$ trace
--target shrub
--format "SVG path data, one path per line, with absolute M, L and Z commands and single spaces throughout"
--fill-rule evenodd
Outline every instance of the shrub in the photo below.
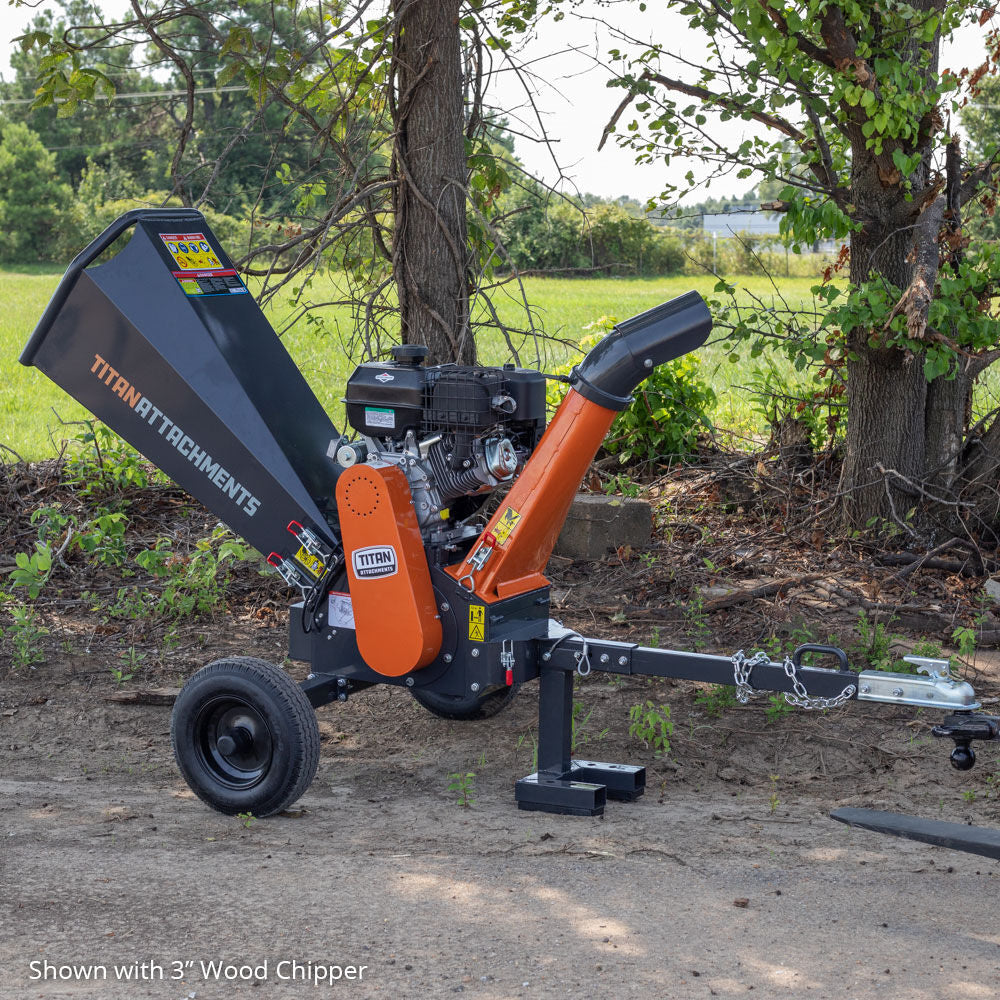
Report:
M 634 401 L 615 419 L 604 445 L 605 451 L 618 456 L 621 464 L 648 464 L 660 459 L 687 455 L 695 450 L 698 432 L 712 428 L 709 414 L 716 402 L 715 392 L 699 375 L 700 362 L 696 356 L 689 355 L 657 367 L 635 392 Z M 585 329 L 595 331 L 578 342 L 582 354 L 593 347 L 618 321 L 613 317 L 603 316 Z M 548 401 L 552 407 L 560 402 L 566 391 L 565 383 L 549 382 Z M 574 366 L 568 365 L 556 370 L 556 374 L 568 375 Z
M 39 136 L 22 123 L 7 123 L 0 131 L 0 260 L 12 262 L 51 260 L 58 259 L 58 236 L 72 201 L 72 188 L 58 180 L 53 154 L 45 149 Z

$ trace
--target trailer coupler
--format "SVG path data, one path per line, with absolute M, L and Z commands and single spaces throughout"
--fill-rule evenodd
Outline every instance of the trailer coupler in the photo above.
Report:
M 597 672 L 685 679 L 736 687 L 741 702 L 760 691 L 783 693 L 789 704 L 809 710 L 829 710 L 853 699 L 954 710 L 952 718 L 965 718 L 978 706 L 971 684 L 951 678 L 946 661 L 907 658 L 928 676 L 871 671 L 850 671 L 846 652 L 836 647 L 812 644 L 800 646 L 779 664 L 760 652 L 749 658 L 741 651 L 730 657 L 640 646 L 630 643 L 586 638 L 550 620 L 547 639 L 538 639 L 539 707 L 537 770 L 516 783 L 515 797 L 520 809 L 586 816 L 602 815 L 607 799 L 631 801 L 642 796 L 645 786 L 645 768 L 572 758 L 574 676 Z M 837 659 L 838 669 L 821 668 L 803 664 L 802 659 L 808 652 Z M 954 730 L 965 740 L 966 728 Z

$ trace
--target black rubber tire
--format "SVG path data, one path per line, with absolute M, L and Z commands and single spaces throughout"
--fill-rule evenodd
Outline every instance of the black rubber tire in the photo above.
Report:
M 319 760 L 320 738 L 315 712 L 304 692 L 286 673 L 265 661 L 250 657 L 231 657 L 211 662 L 188 680 L 175 701 L 171 723 L 171 741 L 179 770 L 194 793 L 209 806 L 229 816 L 248 812 L 259 818 L 272 815 L 288 807 L 306 791 L 315 776 Z M 242 741 L 235 746 L 233 736 Z
M 505 686 L 493 688 L 485 692 L 465 697 L 444 695 L 429 691 L 411 690 L 413 697 L 423 707 L 437 717 L 455 721 L 480 721 L 493 717 L 509 706 L 521 685 L 516 684 L 509 687 Z

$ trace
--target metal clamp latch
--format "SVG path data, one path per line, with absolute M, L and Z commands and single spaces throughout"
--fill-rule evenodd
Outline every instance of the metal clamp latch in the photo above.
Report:
M 308 553 L 319 558 L 325 563 L 329 560 L 331 553 L 329 546 L 310 529 L 303 526 L 300 522 L 293 520 L 287 525 L 287 529 L 299 542 Z
M 893 673 L 869 670 L 860 672 L 858 680 L 858 700 L 925 707 L 938 707 L 944 710 L 958 709 L 970 711 L 980 708 L 974 689 L 969 683 L 953 678 L 950 673 L 950 665 L 948 660 L 905 655 L 904 661 L 912 664 L 920 674 L 928 675 Z
M 513 640 L 509 639 L 503 639 L 500 657 L 500 666 L 505 672 L 505 682 L 508 687 L 513 686 L 513 671 L 515 663 Z
M 289 560 L 280 556 L 278 552 L 272 552 L 267 558 L 267 562 L 276 570 L 289 586 L 299 590 L 305 597 L 313 587 L 313 581 L 307 580 L 297 566 Z

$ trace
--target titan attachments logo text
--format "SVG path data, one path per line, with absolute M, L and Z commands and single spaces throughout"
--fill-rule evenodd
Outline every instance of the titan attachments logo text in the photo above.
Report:
M 356 550 L 352 554 L 352 564 L 355 577 L 360 580 L 385 578 L 395 575 L 398 569 L 396 552 L 392 546 L 387 545 L 371 546 Z

